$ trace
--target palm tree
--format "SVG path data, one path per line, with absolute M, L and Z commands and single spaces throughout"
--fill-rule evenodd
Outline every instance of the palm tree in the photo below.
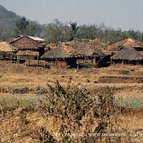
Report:
M 74 40 L 76 37 L 77 32 L 79 28 L 80 27 L 78 27 L 76 22 L 72 22 L 74 23 L 70 23 L 70 31 L 71 39 L 69 40 Z

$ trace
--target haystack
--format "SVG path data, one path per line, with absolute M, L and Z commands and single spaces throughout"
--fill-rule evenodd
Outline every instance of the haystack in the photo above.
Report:
M 0 52 L 12 52 L 14 49 L 14 47 L 9 44 L 10 43 L 4 42 L 0 42 Z
M 0 59 L 12 59 L 14 57 L 14 53 L 13 53 L 15 49 L 13 48 L 15 47 L 13 47 L 9 44 L 6 42 L 0 42 Z

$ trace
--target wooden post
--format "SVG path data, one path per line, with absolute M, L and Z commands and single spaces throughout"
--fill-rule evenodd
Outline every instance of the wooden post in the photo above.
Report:
M 18 64 L 18 57 L 16 55 L 16 61 Z
M 29 67 L 30 65 L 30 58 L 29 60 Z
M 39 59 L 37 55 L 37 66 L 39 66 Z
M 77 58 L 77 71 L 79 68 L 79 62 Z
M 46 68 L 46 60 L 44 63 L 44 68 Z

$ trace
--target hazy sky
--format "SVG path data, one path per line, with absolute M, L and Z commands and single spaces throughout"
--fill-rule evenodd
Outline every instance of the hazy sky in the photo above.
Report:
M 103 23 L 107 26 L 110 26 L 114 28 L 131 29 L 139 30 L 143 31 L 143 0 L 0 0 L 0 5 L 2 5 L 9 10 L 16 12 L 18 15 L 25 16 L 29 19 L 38 21 L 42 24 L 46 24 L 51 22 L 55 19 L 59 19 L 62 22 L 76 22 L 79 24 L 99 24 Z

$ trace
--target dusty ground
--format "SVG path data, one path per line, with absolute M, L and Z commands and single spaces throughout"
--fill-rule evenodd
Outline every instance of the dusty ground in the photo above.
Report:
M 0 61 L 0 95 L 5 97 L 6 96 L 17 96 L 17 94 L 21 94 L 21 93 L 24 89 L 25 91 L 23 94 L 24 98 L 33 97 L 37 94 L 37 90 L 42 89 L 44 90 L 47 86 L 47 82 L 49 84 L 53 84 L 57 79 L 61 84 L 66 86 L 70 78 L 72 79 L 70 84 L 76 85 L 80 84 L 81 87 L 85 87 L 91 89 L 107 86 L 112 87 L 115 89 L 115 94 L 119 96 L 121 94 L 123 98 L 128 97 L 142 98 L 143 84 L 143 70 L 142 66 L 122 65 L 113 65 L 109 67 L 103 68 L 84 68 L 79 70 L 73 69 L 57 68 L 45 69 L 41 67 L 27 67 L 26 65 L 11 63 L 11 61 L 3 62 L 5 61 Z
M 33 66 L 27 67 L 26 65 L 11 63 L 10 61 L 4 62 L 6 61 L 0 61 L 0 107 L 13 106 L 19 105 L 24 106 L 36 104 L 37 100 L 45 93 L 47 87 L 47 83 L 52 84 L 57 80 L 63 85 L 66 86 L 69 80 L 72 79 L 70 84 L 77 85 L 81 87 L 85 87 L 89 89 L 95 89 L 101 87 L 108 86 L 114 89 L 114 95 L 119 101 L 123 101 L 122 103 L 118 103 L 123 106 L 135 108 L 140 108 L 140 109 L 132 113 L 128 114 L 127 112 L 119 117 L 120 121 L 119 126 L 129 131 L 131 131 L 135 137 L 132 137 L 134 142 L 140 142 L 142 138 L 143 134 L 142 110 L 141 107 L 143 106 L 143 70 L 142 66 L 120 65 L 113 65 L 109 67 L 101 68 L 92 68 L 94 69 L 89 68 L 83 69 L 85 68 L 79 70 L 73 69 L 57 68 L 45 69 L 41 67 L 31 67 Z M 31 133 L 34 128 L 33 124 L 37 125 L 44 126 L 46 122 L 47 126 L 49 122 L 44 121 L 38 112 L 32 111 L 32 113 L 28 113 L 27 118 L 31 122 L 27 126 L 23 125 L 23 124 L 19 115 L 19 110 L 18 113 L 16 111 L 15 115 L 6 114 L 5 117 L 0 118 L 1 122 L 0 123 L 0 129 L 5 129 L 0 131 L 0 138 L 2 138 L 6 141 L 4 142 L 7 143 L 9 139 L 14 140 L 11 142 L 20 143 L 35 143 L 39 141 L 34 140 L 26 134 L 25 130 L 29 129 Z M 140 131 L 140 136 L 135 136 L 137 131 Z M 7 138 L 3 136 L 7 133 L 9 134 Z M 55 123 L 50 123 L 51 128 L 55 129 L 51 124 Z M 10 125 L 12 129 L 7 130 Z

